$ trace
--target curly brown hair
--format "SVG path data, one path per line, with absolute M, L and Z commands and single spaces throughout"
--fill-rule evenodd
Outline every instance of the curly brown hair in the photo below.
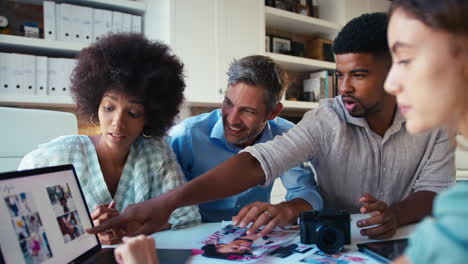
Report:
M 145 124 L 143 132 L 157 138 L 163 136 L 172 125 L 175 117 L 179 112 L 179 107 L 183 99 L 183 93 L 185 86 L 183 71 L 183 65 L 179 59 L 171 53 L 171 49 L 162 43 L 150 41 L 140 34 L 128 33 L 121 33 L 108 35 L 80 52 L 77 65 L 74 70 L 71 79 L 71 91 L 73 98 L 77 105 L 77 111 L 79 115 L 89 120 L 96 117 L 101 100 L 104 94 L 110 90 L 124 93 L 138 98 L 143 102 L 145 114 Z

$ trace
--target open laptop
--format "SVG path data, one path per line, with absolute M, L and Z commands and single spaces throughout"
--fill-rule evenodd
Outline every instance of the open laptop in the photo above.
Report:
M 115 263 L 112 247 L 103 249 L 96 235 L 89 235 L 84 231 L 92 226 L 91 218 L 73 166 L 69 165 L 58 166 L 38 169 L 4 173 L 0 173 L 0 263 L 86 263 Z

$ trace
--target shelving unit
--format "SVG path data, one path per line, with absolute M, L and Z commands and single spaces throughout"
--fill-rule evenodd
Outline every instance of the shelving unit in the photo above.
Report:
M 23 52 L 21 51 L 33 52 L 46 53 L 53 56 L 72 56 L 78 53 L 82 48 L 86 47 L 86 45 L 82 43 L 67 42 L 34 38 L 30 38 L 21 36 L 5 35 L 0 35 L 0 49 L 15 52 Z
M 459 181 L 467 181 L 468 183 L 468 170 L 457 170 L 456 173 L 456 180 Z
M 61 0 L 61 2 L 79 5 L 88 6 L 96 8 L 111 9 L 116 11 L 120 11 L 139 15 L 143 15 L 146 10 L 146 4 L 140 1 L 118 0 L 111 0 L 113 1 L 105 0 Z
M 58 97 L 46 96 L 40 96 L 23 94 L 6 94 L 0 96 L 0 106 L 16 106 L 39 107 L 62 108 L 73 108 L 76 106 L 71 98 Z
M 340 30 L 341 25 L 322 19 L 314 18 L 267 6 L 265 6 L 265 27 L 292 33 L 311 36 L 320 36 L 320 37 L 332 39 L 334 36 Z M 264 54 L 270 57 L 284 69 L 290 71 L 303 73 L 324 70 L 335 70 L 336 64 L 332 62 L 323 61 L 312 59 L 268 52 Z M 318 107 L 318 102 L 313 102 L 297 101 L 283 100 L 284 109 L 304 111 Z
M 317 60 L 300 57 L 293 56 L 274 53 L 267 53 L 265 55 L 270 57 L 284 69 L 299 72 L 309 72 L 321 70 L 325 69 L 328 70 L 335 70 L 335 63 Z
M 301 111 L 305 111 L 318 107 L 318 103 L 316 102 L 293 101 L 288 100 L 284 100 L 282 101 L 284 109 L 290 110 Z M 215 101 L 209 102 L 202 102 L 190 101 L 192 102 L 187 102 L 188 107 L 201 107 L 214 108 L 218 108 L 222 106 L 222 102 L 213 102 Z
M 298 101 L 284 100 L 282 101 L 284 109 L 292 110 L 305 111 L 313 109 L 318 107 L 319 103 L 317 102 L 310 102 Z
M 265 22 L 266 26 L 273 27 L 277 29 L 283 30 L 288 32 L 297 33 L 308 35 L 318 35 L 324 37 L 337 33 L 340 30 L 341 26 L 335 23 L 330 22 L 325 20 L 306 16 L 275 8 L 267 6 L 265 6 Z
M 81 43 L 42 39 L 0 34 L 0 51 L 3 52 L 31 54 L 52 57 L 61 57 L 72 58 L 88 45 Z M 33 107 L 44 108 L 75 108 L 75 104 L 70 97 L 61 97 L 43 96 L 24 94 L 0 94 L 0 106 L 7 106 Z M 59 2 L 92 7 L 124 12 L 136 15 L 143 15 L 146 11 L 146 3 L 126 0 L 115 0 L 111 1 L 105 0 L 62 0 Z

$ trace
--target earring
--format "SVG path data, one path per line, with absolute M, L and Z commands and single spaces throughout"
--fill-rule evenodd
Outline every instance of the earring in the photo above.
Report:
M 141 133 L 142 136 L 146 138 L 152 138 L 152 135 L 150 134 L 145 134 L 144 129 Z
M 152 138 L 152 135 L 147 135 L 143 132 L 142 131 L 141 135 L 146 138 Z
M 99 122 L 95 122 L 93 118 L 94 116 L 94 112 L 92 115 L 91 113 L 90 119 L 90 123 L 94 126 L 99 126 Z

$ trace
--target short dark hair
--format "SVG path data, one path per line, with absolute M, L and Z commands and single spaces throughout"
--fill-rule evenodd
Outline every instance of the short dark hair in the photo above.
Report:
M 239 60 L 234 60 L 231 64 L 227 73 L 228 77 L 228 85 L 234 85 L 237 83 L 241 82 L 264 89 L 265 93 L 265 97 L 264 99 L 268 112 L 272 111 L 278 102 L 279 103 L 285 91 L 287 83 L 285 74 L 281 68 L 269 57 L 258 55 L 254 55 L 245 57 Z
M 408 14 L 419 20 L 426 25 L 432 28 L 441 30 L 456 34 L 461 34 L 468 35 L 468 0 L 393 0 L 390 11 L 390 17 L 396 9 L 401 8 Z
M 365 14 L 353 19 L 346 24 L 338 34 L 333 43 L 332 49 L 334 54 L 338 55 L 348 53 L 370 53 L 377 56 L 386 56 L 390 57 L 390 53 L 387 40 L 387 32 L 388 16 L 384 13 L 368 13 L 370 14 Z
M 142 34 L 128 33 L 108 35 L 80 52 L 77 65 L 73 72 L 71 79 L 71 93 L 77 105 L 78 114 L 88 119 L 92 117 L 96 118 L 100 102 L 105 93 L 111 90 L 122 92 L 131 96 L 135 96 L 143 102 L 145 114 L 145 124 L 143 132 L 157 138 L 163 136 L 172 125 L 175 117 L 179 112 L 179 106 L 183 99 L 183 91 L 185 87 L 183 72 L 183 65 L 177 57 L 171 53 L 170 48 L 162 43 L 149 41 Z

